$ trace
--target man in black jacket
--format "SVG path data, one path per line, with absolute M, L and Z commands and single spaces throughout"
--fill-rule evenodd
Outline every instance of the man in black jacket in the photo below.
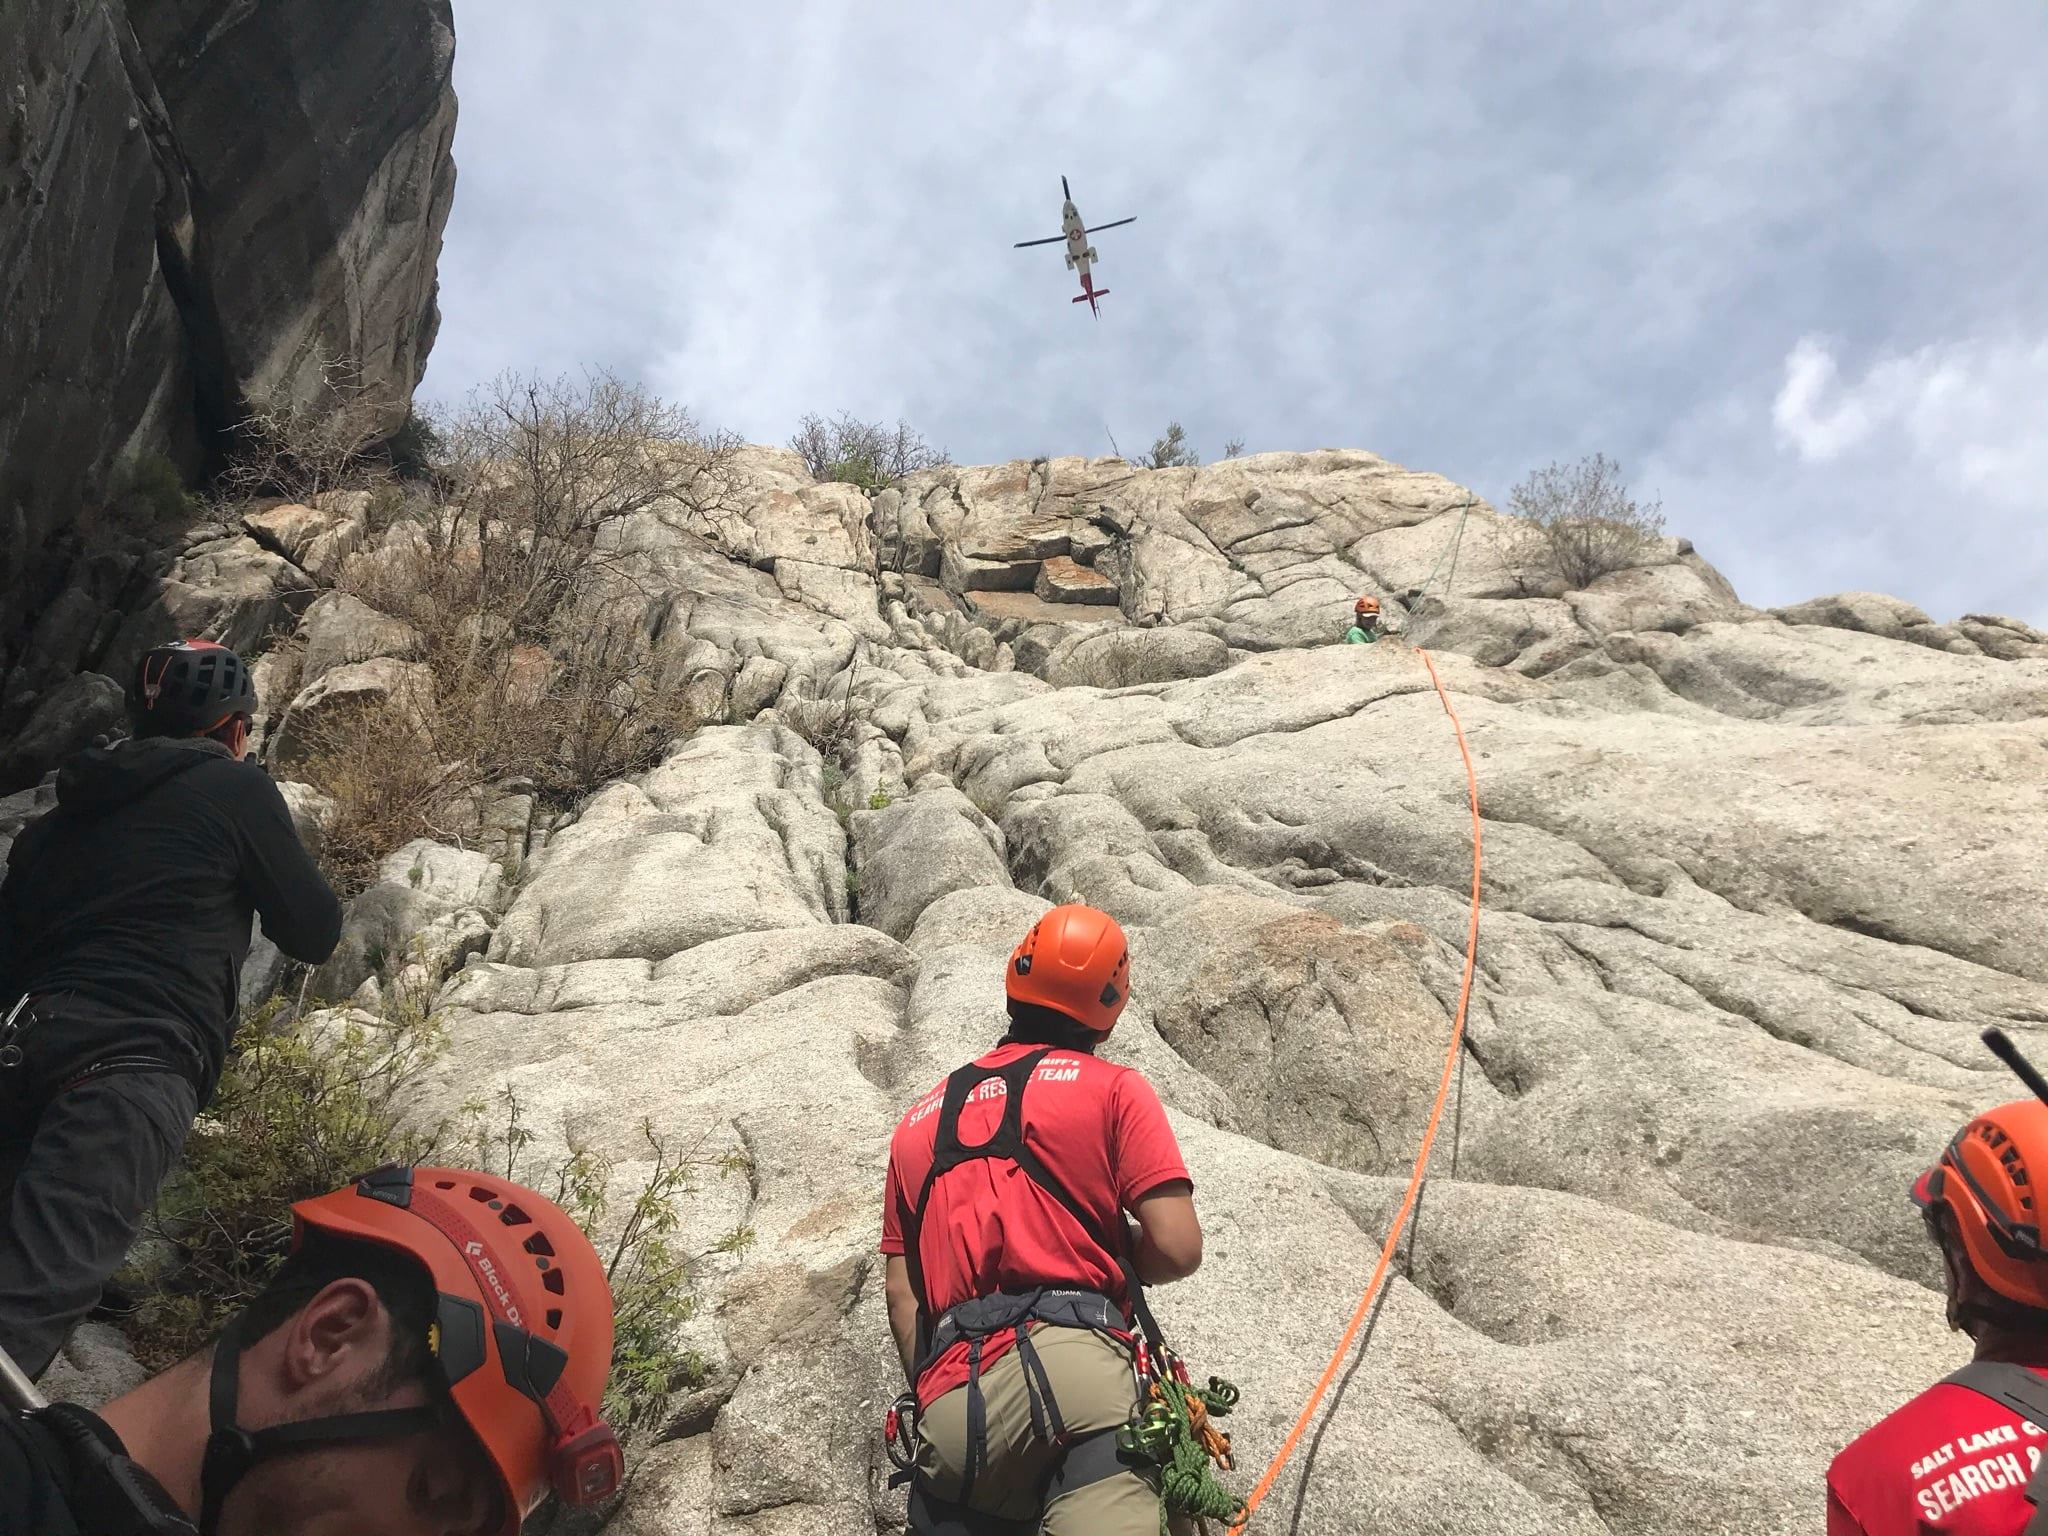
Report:
M 233 1032 L 253 913 L 283 953 L 309 964 L 327 959 L 339 938 L 340 904 L 301 844 L 282 796 L 261 766 L 243 760 L 255 695 L 247 668 L 231 650 L 190 640 L 152 650 L 139 663 L 130 702 L 134 739 L 81 752 L 59 772 L 56 808 L 15 840 L 0 893 L 0 1216 L 0 1343 L 31 1376 L 41 1374 L 123 1257 L 200 1109 L 211 1099 Z

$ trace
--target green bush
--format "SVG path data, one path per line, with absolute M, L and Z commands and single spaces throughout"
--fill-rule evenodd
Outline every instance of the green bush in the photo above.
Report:
M 409 1128 L 400 1111 L 409 1091 L 446 1050 L 440 1020 L 401 997 L 381 1020 L 357 1014 L 301 1014 L 280 997 L 245 1022 L 212 1104 L 197 1120 L 184 1149 L 182 1168 L 166 1185 L 143 1229 L 157 1255 L 176 1253 L 175 1262 L 153 1261 L 148 1273 L 124 1275 L 123 1287 L 137 1298 L 137 1310 L 126 1322 L 139 1359 L 152 1370 L 168 1366 L 203 1345 L 233 1312 L 260 1291 L 290 1250 L 290 1204 L 329 1192 L 374 1165 L 430 1161 L 448 1141 L 447 1127 Z
M 122 498 L 152 527 L 168 527 L 192 521 L 196 508 L 182 473 L 172 461 L 159 452 L 141 456 L 128 472 L 122 487 Z
M 1181 423 L 1171 421 L 1166 432 L 1154 442 L 1145 461 L 1146 467 L 1157 469 L 1200 467 L 1200 457 L 1188 443 Z
M 325 1194 L 381 1163 L 466 1162 L 527 1184 L 561 1204 L 600 1248 L 614 1296 L 615 1344 L 605 1413 L 620 1430 L 659 1429 L 674 1395 L 700 1387 L 707 1371 L 701 1358 L 676 1343 L 678 1330 L 696 1314 L 690 1274 L 696 1260 L 677 1244 L 686 1201 L 707 1169 L 728 1177 L 749 1167 L 742 1153 L 709 1158 L 678 1150 L 642 1122 L 654 1166 L 612 1237 L 599 1241 L 618 1196 L 611 1159 L 576 1143 L 554 1165 L 530 1169 L 526 1152 L 536 1138 L 510 1088 L 497 1123 L 482 1102 L 467 1103 L 457 1114 L 422 1123 L 402 1109 L 446 1047 L 445 1029 L 419 998 L 389 987 L 383 1016 L 300 1011 L 280 998 L 246 1022 L 212 1105 L 194 1126 L 182 1164 L 146 1220 L 138 1260 L 118 1280 L 135 1305 L 123 1323 L 139 1360 L 150 1370 L 165 1368 L 203 1346 L 268 1280 L 289 1252 L 292 1202 Z M 754 1240 L 743 1227 L 716 1240 L 713 1253 L 738 1255 Z
M 695 1260 L 676 1247 L 685 1199 L 697 1193 L 699 1176 L 710 1169 L 723 1177 L 744 1173 L 751 1166 L 742 1152 L 707 1159 L 694 1147 L 680 1152 L 643 1118 L 639 1132 L 653 1159 L 652 1172 L 635 1196 L 606 1258 L 616 1320 L 613 1359 L 604 1412 L 617 1429 L 661 1430 L 674 1395 L 701 1387 L 707 1371 L 695 1351 L 678 1348 L 675 1335 L 697 1312 L 691 1281 Z M 612 1159 L 573 1141 L 564 1160 L 538 1173 L 523 1166 L 525 1150 L 535 1137 L 524 1124 L 517 1096 L 508 1086 L 501 1098 L 506 1110 L 502 1129 L 482 1132 L 475 1143 L 479 1163 L 551 1196 L 597 1242 L 614 1200 Z M 752 1228 L 742 1227 L 722 1236 L 710 1246 L 713 1253 L 738 1255 L 754 1242 Z

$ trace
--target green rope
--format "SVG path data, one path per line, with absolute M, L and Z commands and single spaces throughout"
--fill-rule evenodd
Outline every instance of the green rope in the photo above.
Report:
M 1448 596 L 1450 587 L 1454 580 L 1457 555 L 1462 543 L 1462 537 L 1469 514 L 1477 499 L 1469 497 L 1462 505 L 1460 518 L 1453 535 L 1440 552 L 1438 560 L 1424 582 L 1416 589 L 1419 595 L 1426 595 L 1430 586 L 1444 568 L 1447 557 L 1450 563 L 1450 574 L 1445 583 L 1444 595 Z
M 1161 1536 L 1170 1536 L 1169 1521 L 1174 1516 L 1235 1522 L 1246 1502 L 1217 1481 L 1209 1452 L 1194 1429 L 1188 1403 L 1198 1399 L 1212 1419 L 1230 1413 L 1240 1398 L 1238 1387 L 1213 1375 L 1206 1388 L 1194 1388 L 1167 1377 L 1154 1384 L 1158 1395 L 1149 1400 L 1136 1420 L 1118 1432 L 1120 1448 L 1132 1456 L 1160 1466 L 1162 1495 Z

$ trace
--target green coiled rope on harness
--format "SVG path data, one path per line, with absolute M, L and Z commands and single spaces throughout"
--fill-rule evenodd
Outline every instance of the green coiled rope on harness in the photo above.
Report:
M 1219 1454 L 1227 1470 L 1228 1440 L 1207 1423 L 1229 1413 L 1239 1401 L 1239 1388 L 1224 1379 L 1210 1376 L 1207 1388 L 1194 1388 L 1167 1375 L 1154 1379 L 1149 1398 L 1134 1421 L 1118 1431 L 1119 1445 L 1129 1456 L 1156 1464 L 1161 1470 L 1161 1536 L 1169 1536 L 1169 1521 L 1173 1516 L 1234 1521 L 1246 1502 L 1221 1484 L 1214 1474 Z

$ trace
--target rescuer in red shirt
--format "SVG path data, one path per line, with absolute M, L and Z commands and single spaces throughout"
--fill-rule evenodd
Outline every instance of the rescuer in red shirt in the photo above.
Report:
M 1185 1277 L 1200 1265 L 1202 1242 L 1190 1178 L 1155 1091 L 1138 1071 L 1097 1059 L 1129 996 L 1129 955 L 1124 933 L 1108 914 L 1072 904 L 1049 910 L 1014 950 L 1005 974 L 1010 1028 L 997 1045 L 914 1103 L 893 1135 L 882 1234 L 890 1323 L 916 1402 L 909 1532 L 925 1536 L 1155 1536 L 1162 1526 L 1158 1473 L 1119 1459 L 1115 1431 L 1131 1419 L 1140 1392 L 1134 1372 L 1134 1322 L 1153 1333 L 1141 1287 Z
M 1906 1403 L 1841 1451 L 1828 1470 L 1828 1536 L 1915 1536 L 1935 1532 L 1990 1536 L 2039 1536 L 2048 1530 L 2048 1511 L 2040 1506 L 2048 1485 L 2031 1487 L 2048 1441 L 2048 1252 L 2044 1252 L 2035 1192 L 2048 1177 L 2048 1104 L 2032 1098 L 1993 1108 L 1970 1121 L 1911 1189 L 1942 1256 L 1949 1324 L 1974 1340 L 1972 1363 Z

